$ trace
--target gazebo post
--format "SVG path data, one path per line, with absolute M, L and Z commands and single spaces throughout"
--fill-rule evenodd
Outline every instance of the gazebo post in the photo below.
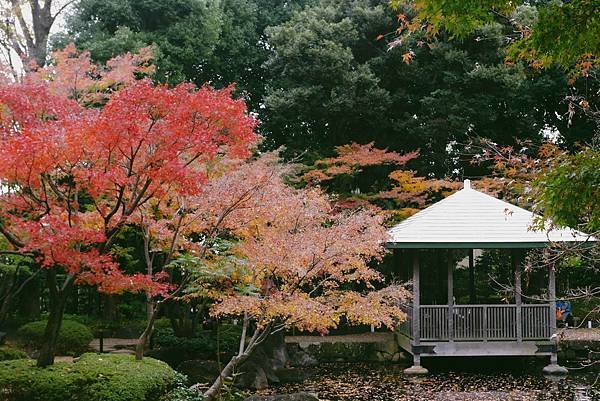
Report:
M 557 345 L 556 328 L 557 330 L 556 321 L 556 275 L 554 263 L 550 263 L 548 276 L 549 278 L 548 287 L 549 309 L 549 317 L 551 338 L 550 339 L 553 343 L 553 349 L 550 358 L 550 364 L 543 368 L 543 373 L 549 375 L 565 375 L 569 372 L 565 367 L 558 365 L 557 350 L 558 343 Z
M 468 254 L 469 260 L 469 303 L 471 304 L 475 304 L 476 302 L 475 278 L 474 261 L 474 249 L 470 248 L 472 249 L 469 249 L 469 256 Z
M 413 258 L 412 262 L 413 270 L 413 276 L 412 283 L 413 291 L 412 314 L 412 342 L 413 366 L 410 367 L 404 370 L 404 374 L 419 375 L 423 375 L 428 373 L 428 370 L 421 366 L 420 357 L 420 287 L 420 269 L 419 250 L 415 249 L 413 252 Z
M 452 250 L 448 250 L 447 255 L 447 303 L 448 309 L 447 313 L 448 334 L 448 338 L 449 342 L 454 342 L 454 306 L 453 283 L 453 276 L 454 262 L 452 258 L 453 254 Z
M 511 259 L 513 267 L 515 284 L 514 287 L 514 292 L 516 308 L 516 333 L 518 342 L 522 342 L 523 337 L 522 324 L 522 287 L 521 256 L 520 250 L 514 248 L 511 253 Z

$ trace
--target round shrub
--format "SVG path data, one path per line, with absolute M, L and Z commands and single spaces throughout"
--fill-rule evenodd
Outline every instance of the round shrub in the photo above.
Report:
M 56 353 L 60 355 L 78 355 L 88 350 L 89 344 L 93 339 L 93 335 L 88 327 L 80 323 L 70 320 L 63 320 L 59 334 L 56 347 Z M 43 343 L 44 337 L 44 333 L 47 322 L 46 320 L 40 320 L 23 325 L 18 331 L 17 335 L 19 339 L 24 345 L 39 349 Z
M 26 359 L 29 357 L 28 356 L 24 351 L 17 348 L 12 347 L 8 346 L 0 346 L 0 361 L 4 361 L 20 359 Z
M 176 383 L 175 371 L 163 362 L 149 358 L 137 362 L 132 355 L 114 354 L 89 354 L 82 355 L 77 362 L 63 362 L 44 368 L 35 368 L 35 361 L 30 359 L 0 362 L 0 398 L 4 401 L 157 401 L 175 387 Z
M 180 373 L 176 373 L 175 376 L 173 389 L 162 397 L 159 401 L 202 401 L 203 397 L 201 393 L 195 391 L 188 386 L 188 381 L 186 376 Z

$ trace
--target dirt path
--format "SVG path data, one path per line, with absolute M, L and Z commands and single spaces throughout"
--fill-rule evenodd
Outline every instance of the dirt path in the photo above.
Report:
M 133 354 L 138 339 L 112 338 L 105 338 L 103 341 L 103 351 L 111 353 L 129 353 Z M 100 348 L 100 341 L 96 337 L 90 344 L 90 348 L 99 352 Z

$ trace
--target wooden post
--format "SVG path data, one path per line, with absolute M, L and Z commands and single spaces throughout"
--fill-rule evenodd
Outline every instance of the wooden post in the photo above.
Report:
M 518 342 L 522 342 L 523 335 L 522 334 L 522 275 L 521 268 L 520 251 L 517 249 L 513 249 L 511 253 L 512 258 L 511 259 L 513 267 L 515 284 L 514 285 L 514 292 L 516 307 L 516 333 Z
M 419 251 L 415 250 L 413 254 L 413 297 L 412 320 L 412 327 L 413 345 L 420 345 L 420 268 Z
M 555 266 L 551 265 L 549 268 L 549 281 L 548 285 L 549 305 L 549 313 L 550 331 L 550 335 L 553 336 L 556 332 L 556 299 Z M 551 365 L 557 365 L 557 356 L 556 352 L 553 352 L 550 359 Z
M 454 307 L 453 280 L 453 276 L 454 262 L 452 258 L 453 255 L 452 250 L 448 250 L 447 257 L 447 280 L 448 284 L 447 289 L 447 294 L 448 316 L 447 315 L 448 323 L 448 338 L 450 342 L 454 342 Z
M 476 304 L 475 279 L 474 262 L 474 251 L 473 249 L 469 249 L 469 303 L 472 304 Z
M 442 305 L 446 302 L 443 296 L 445 292 L 445 285 L 444 281 L 446 276 L 446 267 L 443 262 L 445 253 L 440 249 L 435 249 L 436 260 L 436 264 L 437 284 L 436 289 L 437 293 L 435 299 L 435 304 Z
M 482 326 L 483 336 L 483 341 L 486 342 L 488 341 L 488 324 L 487 320 L 488 312 L 488 308 L 486 304 L 483 308 Z
M 428 373 L 428 370 L 421 366 L 421 357 L 419 348 L 420 342 L 420 271 L 419 250 L 415 249 L 413 255 L 413 298 L 412 321 L 412 333 L 413 341 L 412 339 L 413 366 L 410 367 L 404 370 L 404 374 L 415 375 L 423 375 Z
M 555 336 L 556 330 L 556 316 L 555 312 L 556 292 L 556 282 L 555 284 L 556 277 L 555 266 L 550 263 L 549 270 L 548 294 L 549 302 L 549 316 L 551 341 L 553 342 L 554 348 L 550 356 L 550 364 L 543 368 L 543 373 L 549 375 L 566 375 L 569 371 L 564 367 L 558 365 L 557 350 L 557 340 Z
M 544 367 L 543 372 L 547 375 L 560 375 L 558 376 L 566 375 L 569 371 L 565 367 L 558 365 L 558 355 L 556 354 L 558 343 L 556 336 L 556 272 L 554 263 L 548 263 L 548 310 L 550 321 L 550 340 L 554 346 L 551 354 L 550 355 L 550 365 Z M 550 262 L 550 258 L 548 254 L 549 249 L 545 249 L 544 252 L 545 260 Z

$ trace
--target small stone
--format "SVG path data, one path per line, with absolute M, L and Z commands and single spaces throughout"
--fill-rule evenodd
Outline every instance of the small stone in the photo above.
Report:
M 557 364 L 552 364 L 545 366 L 543 369 L 543 373 L 544 375 L 557 376 L 563 376 L 568 374 L 568 370 L 564 367 L 561 366 Z

